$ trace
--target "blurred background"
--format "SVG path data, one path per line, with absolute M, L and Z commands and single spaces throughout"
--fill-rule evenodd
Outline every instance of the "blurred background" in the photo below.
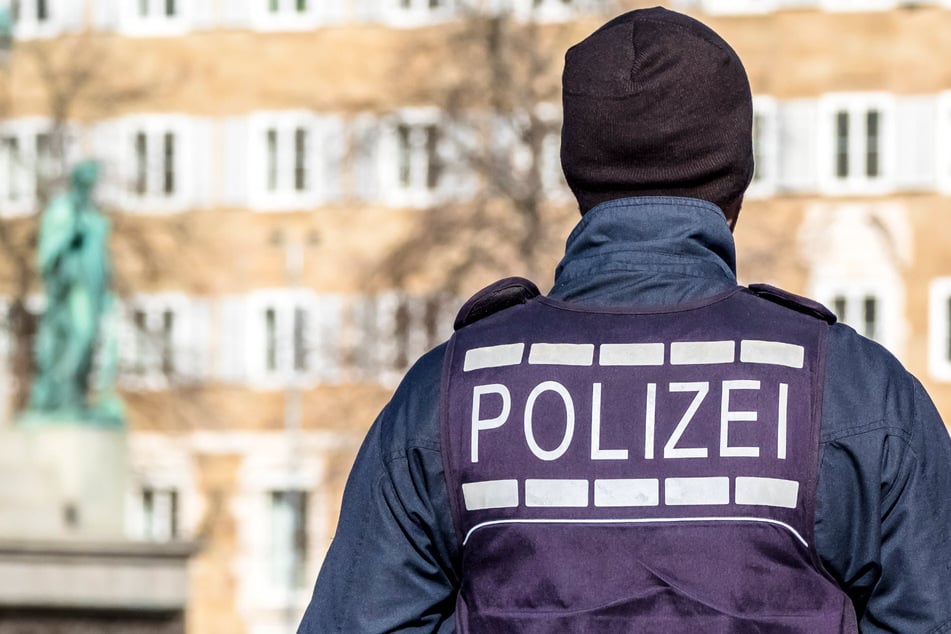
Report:
M 655 3 L 592 0 L 119 0 L 0 0 L 0 632 L 160 632 L 277 634 L 294 631 L 335 528 L 344 481 L 366 430 L 409 365 L 450 334 L 453 314 L 470 293 L 502 276 L 524 275 L 546 290 L 577 212 L 559 165 L 560 73 L 565 50 L 615 13 Z M 951 0 L 685 0 L 666 4 L 706 21 L 735 47 L 747 67 L 754 90 L 756 173 L 736 232 L 741 282 L 771 282 L 822 301 L 854 328 L 890 349 L 924 382 L 947 420 L 951 412 L 951 74 Z M 69 276 L 68 253 L 105 263 L 95 311 L 49 291 Z M 66 389 L 48 363 L 84 337 L 90 341 L 77 381 L 89 390 L 74 403 L 44 402 L 38 382 L 56 396 Z M 83 159 L 97 159 L 101 168 L 89 201 L 70 174 Z M 100 243 L 73 226 L 108 227 Z

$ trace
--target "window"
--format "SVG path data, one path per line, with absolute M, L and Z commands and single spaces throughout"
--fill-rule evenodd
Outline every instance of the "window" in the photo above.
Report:
M 813 293 L 818 301 L 833 311 L 840 321 L 848 325 L 861 335 L 880 343 L 894 353 L 899 355 L 902 342 L 903 326 L 901 322 L 901 292 L 893 281 L 879 283 L 866 281 L 856 276 L 856 279 L 839 283 L 831 279 L 818 284 L 818 288 Z
M 5 213 L 11 209 L 21 208 L 25 194 L 23 183 L 25 175 L 23 154 L 19 137 L 5 134 L 0 140 L 0 162 L 2 162 L 2 171 L 3 177 L 0 181 L 0 188 L 2 188 L 2 209 Z
M 776 103 L 771 97 L 758 96 L 753 99 L 753 135 L 754 171 L 753 178 L 747 194 L 750 198 L 768 196 L 775 193 L 779 167 L 779 148 L 778 121 Z
M 939 190 L 946 195 L 951 195 L 951 90 L 940 94 L 937 103 L 937 123 L 936 134 L 937 144 L 937 181 Z
M 66 176 L 65 166 L 72 157 L 75 141 L 72 131 L 64 130 L 54 133 L 47 120 L 31 119 L 12 120 L 0 127 L 0 216 L 22 215 L 32 213 L 43 203 L 49 199 L 62 184 Z
M 850 325 L 860 334 L 876 341 L 882 335 L 880 319 L 880 306 L 881 299 L 873 292 L 853 294 L 848 295 L 843 292 L 834 295 L 831 299 L 831 308 L 841 321 Z
M 384 0 L 384 21 L 393 26 L 402 27 L 412 27 L 441 22 L 452 18 L 457 0 Z
M 313 29 L 321 24 L 338 21 L 340 14 L 340 8 L 328 6 L 343 4 L 338 2 L 327 2 L 327 0 L 249 0 L 251 4 L 251 23 L 254 28 L 261 30 L 285 30 L 289 31 Z
M 308 130 L 303 127 L 295 127 L 291 128 L 281 144 L 289 146 L 281 150 L 278 140 L 278 128 L 272 126 L 266 130 L 266 171 L 267 175 L 266 191 L 270 194 L 274 194 L 283 190 L 287 192 L 302 192 L 308 189 L 308 180 L 307 152 L 309 137 Z
M 395 385 L 409 367 L 428 350 L 445 340 L 452 333 L 445 330 L 452 324 L 454 303 L 442 295 L 410 295 L 394 292 L 388 292 L 369 297 L 363 297 L 358 300 L 353 320 L 358 330 L 353 362 L 362 380 L 379 382 L 385 385 Z
M 336 197 L 340 174 L 340 158 L 343 152 L 339 120 L 301 111 L 258 112 L 249 119 L 250 151 L 247 158 L 250 183 L 249 193 L 251 206 L 261 211 L 311 208 Z
M 204 501 L 197 489 L 194 440 L 162 432 L 149 432 L 144 430 L 129 435 L 127 442 L 128 466 L 129 470 L 124 508 L 127 537 L 132 539 L 159 542 L 188 539 L 194 536 L 198 528 L 197 524 L 204 515 Z
M 140 37 L 181 35 L 188 32 L 190 15 L 189 11 L 192 3 L 185 2 L 181 0 L 136 0 L 120 3 L 118 18 L 118 30 L 126 35 Z
M 701 7 L 704 12 L 712 15 L 749 14 L 754 14 L 767 13 L 776 10 L 778 0 L 700 0 Z
M 445 164 L 444 140 L 442 131 L 436 122 L 436 111 L 419 109 L 402 112 L 385 130 L 379 158 L 384 198 L 393 206 L 425 206 L 435 202 L 440 191 Z
M 307 516 L 308 510 L 308 496 L 306 491 L 295 489 L 282 489 L 269 491 L 270 547 L 270 580 L 273 587 L 290 590 L 304 587 L 308 580 L 309 572 L 306 565 L 308 554 Z
M 573 18 L 582 10 L 595 10 L 603 3 L 599 0 L 512 0 L 512 5 L 516 16 L 525 19 L 531 19 L 542 22 L 564 21 Z
M 186 153 L 184 148 L 186 124 L 184 118 L 163 115 L 133 117 L 119 124 L 123 131 L 119 140 L 121 157 L 119 166 L 122 194 L 118 202 L 125 210 L 152 213 L 183 211 L 188 204 L 189 194 L 184 182 L 186 170 Z
M 951 278 L 943 277 L 932 280 L 930 288 L 929 325 L 929 371 L 932 377 L 938 380 L 947 382 L 951 380 Z
M 824 9 L 830 11 L 852 12 L 873 11 L 881 11 L 893 8 L 904 0 L 819 0 L 818 4 Z
M 140 491 L 139 500 L 141 507 L 141 538 L 150 541 L 168 541 L 176 539 L 180 536 L 179 519 L 179 495 L 177 490 L 173 488 L 156 488 L 149 486 L 143 486 Z
M 433 190 L 438 183 L 440 166 L 436 150 L 438 142 L 438 129 L 434 124 L 422 125 L 411 125 L 403 123 L 397 126 L 397 157 L 399 174 L 398 186 L 404 190 L 417 189 L 429 191 Z
M 824 184 L 827 193 L 838 193 L 864 195 L 886 193 L 893 185 L 893 158 L 896 146 L 893 132 L 895 103 L 891 97 L 884 95 L 830 95 L 821 99 L 820 106 L 823 143 L 819 144 L 822 151 Z
M 339 306 L 335 298 L 319 296 L 307 291 L 284 289 L 254 292 L 249 298 L 250 324 L 248 354 L 248 363 L 253 379 L 263 387 L 277 387 L 289 384 L 311 385 L 320 380 L 328 381 L 336 379 L 338 367 Z
M 848 324 L 860 334 L 876 341 L 898 356 L 902 353 L 908 331 L 905 314 L 905 285 L 902 271 L 910 262 L 914 253 L 912 229 L 905 206 L 890 202 L 840 204 L 820 203 L 809 208 L 801 228 L 798 240 L 802 246 L 804 260 L 810 267 L 807 293 L 831 309 L 843 323 Z
M 142 295 L 131 298 L 125 306 L 125 312 L 119 341 L 120 351 L 121 380 L 126 387 L 136 389 L 163 389 L 171 383 L 195 380 L 198 369 L 196 363 L 200 355 L 198 338 L 196 332 L 200 325 L 197 321 L 198 312 L 194 310 L 189 299 L 180 294 L 162 294 L 158 295 Z
M 10 14 L 14 24 L 14 36 L 19 39 L 46 38 L 58 36 L 63 30 L 65 13 L 69 8 L 68 0 L 13 0 L 10 4 Z

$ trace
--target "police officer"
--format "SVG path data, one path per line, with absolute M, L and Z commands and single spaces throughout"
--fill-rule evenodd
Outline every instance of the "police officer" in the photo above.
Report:
M 417 362 L 370 430 L 347 484 L 338 530 L 320 574 L 300 632 L 468 631 L 727 632 L 951 632 L 951 439 L 922 386 L 884 349 L 841 324 L 823 306 L 768 286 L 737 286 L 732 229 L 753 170 L 750 87 L 735 52 L 714 32 L 691 18 L 658 8 L 631 12 L 614 19 L 567 52 L 564 76 L 563 170 L 583 213 L 546 297 L 523 279 L 503 280 L 472 298 L 459 313 L 453 338 Z

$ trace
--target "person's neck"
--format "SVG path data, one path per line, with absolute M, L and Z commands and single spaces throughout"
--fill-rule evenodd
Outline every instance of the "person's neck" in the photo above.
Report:
M 736 285 L 734 240 L 722 212 L 712 203 L 695 199 L 671 197 L 639 197 L 614 200 L 598 205 L 587 212 L 568 238 L 565 256 L 558 266 L 551 296 L 562 299 L 603 305 L 613 303 L 644 305 L 660 305 L 715 295 Z

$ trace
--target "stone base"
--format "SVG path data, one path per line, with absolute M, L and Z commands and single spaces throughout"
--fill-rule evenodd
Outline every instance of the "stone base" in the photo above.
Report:
M 0 634 L 80 633 L 183 634 L 187 593 L 187 562 L 195 548 L 192 544 L 92 543 L 73 540 L 68 542 L 0 541 Z
M 62 422 L 58 424 L 31 424 L 0 430 L 0 506 L 5 510 L 0 515 L 0 539 L 90 539 L 107 540 L 122 539 L 125 535 L 125 499 L 128 482 L 128 467 L 125 429 Z
M 45 611 L 36 609 L 0 608 L 0 634 L 185 634 L 184 614 L 180 612 L 146 614 L 138 612 L 78 610 L 65 610 Z

